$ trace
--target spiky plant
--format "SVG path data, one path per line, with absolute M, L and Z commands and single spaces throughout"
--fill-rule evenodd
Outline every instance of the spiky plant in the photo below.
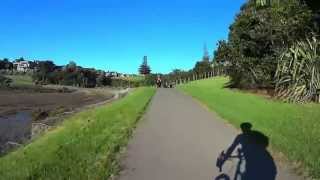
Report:
M 318 39 L 314 37 L 313 38 L 298 42 L 295 44 L 285 52 L 282 55 L 278 63 L 277 69 L 275 77 L 276 81 L 276 92 L 278 97 L 285 100 L 289 102 L 301 102 L 314 101 L 319 102 L 320 84 L 320 43 Z

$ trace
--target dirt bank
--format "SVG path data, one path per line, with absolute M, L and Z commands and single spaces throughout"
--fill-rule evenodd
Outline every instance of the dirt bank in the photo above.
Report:
M 67 116 L 84 108 L 92 106 L 98 105 L 112 99 L 116 96 L 118 96 L 119 90 L 104 88 L 89 89 L 81 88 L 68 88 L 56 87 L 47 87 L 39 89 L 0 89 L 0 155 L 16 147 L 29 141 L 29 139 L 41 134 L 49 128 L 62 121 Z

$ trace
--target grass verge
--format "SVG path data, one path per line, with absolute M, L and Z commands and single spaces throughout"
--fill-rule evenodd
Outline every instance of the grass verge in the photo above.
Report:
M 126 97 L 111 104 L 81 112 L 68 119 L 60 126 L 49 132 L 35 141 L 16 151 L 11 153 L 4 157 L 0 158 L 0 179 L 11 180 L 32 179 L 107 179 L 115 173 L 118 169 L 115 159 L 121 148 L 125 146 L 129 139 L 137 121 L 141 116 L 155 91 L 153 88 L 138 88 Z
M 272 148 L 285 154 L 288 159 L 293 162 L 300 162 L 309 175 L 315 178 L 320 178 L 320 105 L 314 104 L 291 104 L 273 100 L 267 99 L 263 97 L 248 93 L 222 88 L 229 79 L 221 77 L 217 78 L 197 81 L 178 87 L 183 91 L 204 103 L 210 109 L 214 111 L 220 116 L 233 124 L 237 127 L 243 122 L 251 122 L 254 128 L 266 134 L 270 139 Z

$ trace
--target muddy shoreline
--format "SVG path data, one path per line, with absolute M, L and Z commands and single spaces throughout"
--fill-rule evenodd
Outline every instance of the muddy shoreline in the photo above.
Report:
M 0 90 L 0 98 L 5 100 L 0 102 L 0 156 L 4 155 L 18 147 L 31 141 L 35 138 L 45 133 L 48 129 L 53 128 L 71 115 L 82 110 L 102 105 L 124 96 L 129 90 L 104 89 L 100 89 L 77 89 L 63 93 L 59 92 L 43 93 L 30 93 L 15 91 L 8 91 Z
M 4 116 L 0 117 L 0 155 L 13 148 L 13 145 L 17 146 L 26 142 L 31 138 L 32 126 L 32 120 L 31 113 L 27 111 L 21 111 L 15 114 L 11 114 L 5 117 Z

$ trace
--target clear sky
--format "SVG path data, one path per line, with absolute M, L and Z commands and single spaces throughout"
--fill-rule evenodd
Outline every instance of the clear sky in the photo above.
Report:
M 201 59 L 203 52 L 203 45 L 206 41 L 211 56 L 219 39 L 226 39 L 228 34 L 228 27 L 233 21 L 236 14 L 245 0 L 114 0 L 0 0 L 0 58 L 8 58 L 12 59 L 22 57 L 29 59 L 45 60 L 49 59 L 60 65 L 66 64 L 71 60 L 75 61 L 78 65 L 105 70 L 113 70 L 128 73 L 136 73 L 144 55 L 148 55 L 148 60 L 153 72 L 166 73 L 176 68 L 183 69 L 191 69 L 197 60 Z

